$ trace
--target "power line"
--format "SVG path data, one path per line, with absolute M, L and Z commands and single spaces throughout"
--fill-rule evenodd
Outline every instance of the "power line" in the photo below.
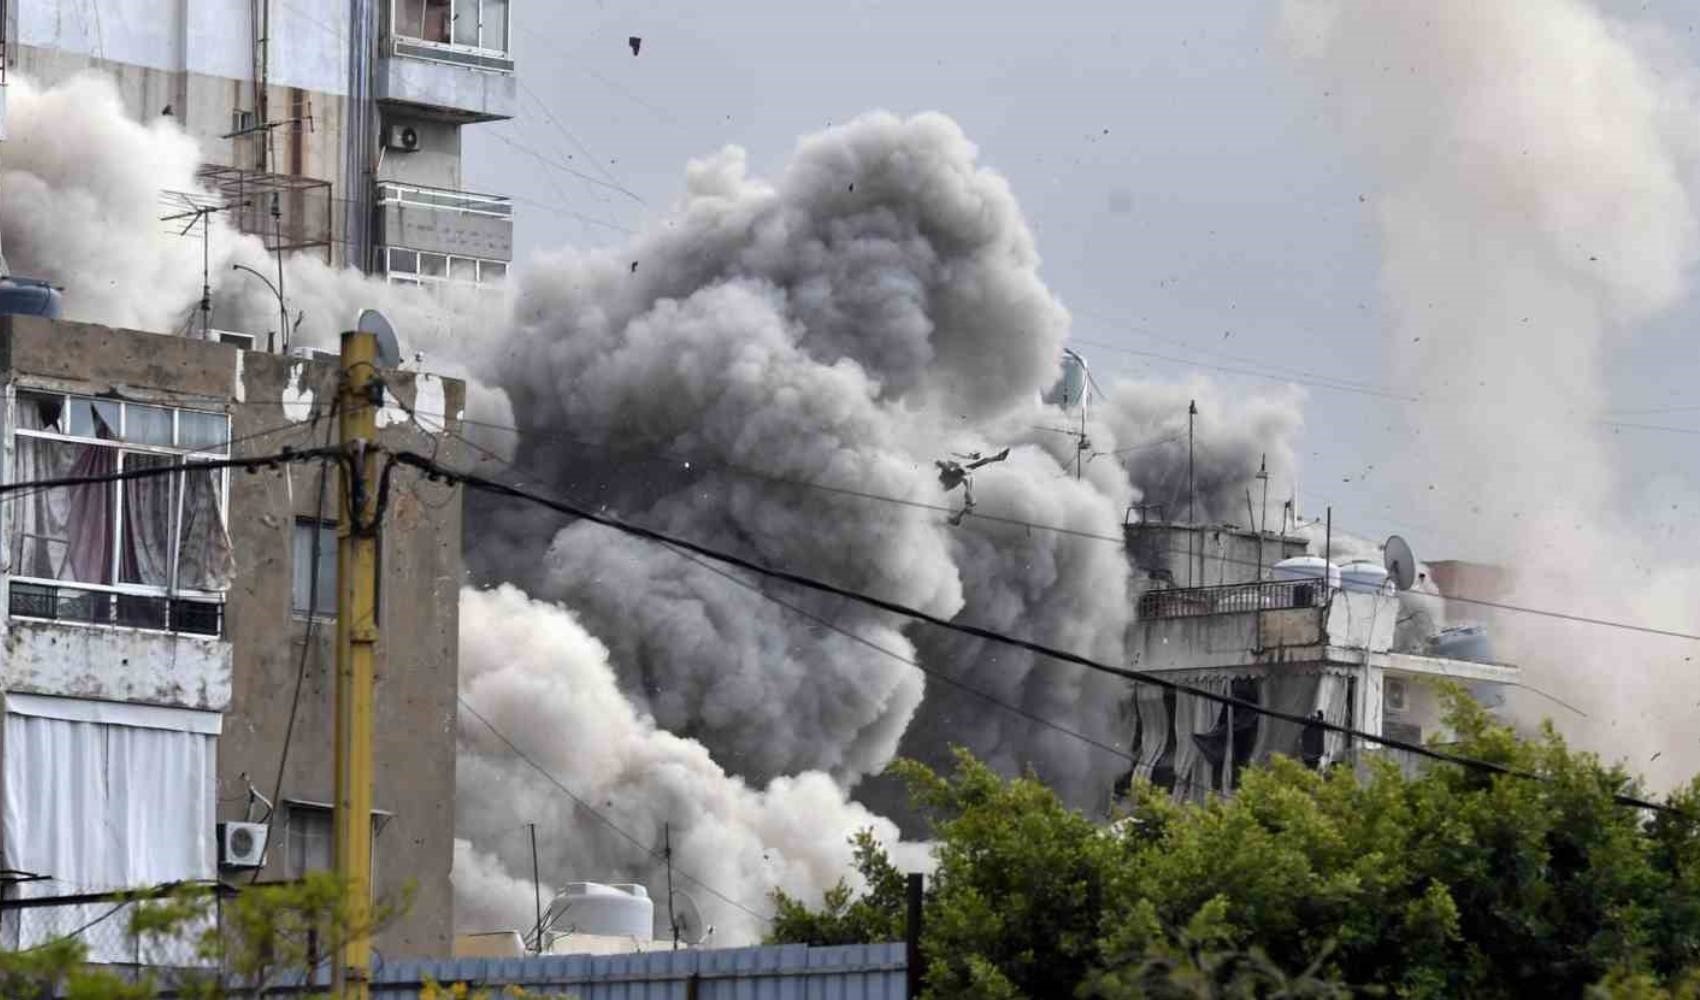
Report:
M 766 565 L 685 539 L 478 475 L 452 470 L 412 452 L 394 453 L 394 461 L 481 491 L 523 500 L 652 542 L 683 549 L 712 560 L 813 591 L 839 597 L 935 627 L 1016 648 L 1140 684 L 1147 684 L 1288 722 L 1316 728 L 1474 770 L 1528 780 L 1543 780 L 1539 775 L 1496 762 L 1457 755 L 1418 744 L 1272 708 L 1226 694 L 1179 682 L 1152 672 L 1118 667 L 1081 655 L 972 624 L 958 622 L 892 601 L 846 588 L 787 570 Z M 1612 799 L 1621 805 L 1669 812 L 1670 806 L 1615 792 Z
M 779 476 L 729 462 L 679 455 L 676 459 L 781 486 L 787 486 L 941 513 L 949 518 L 959 513 L 955 508 L 945 505 Z M 1700 634 L 1586 615 L 1445 593 L 1444 600 L 1475 606 L 1669 638 L 1700 641 Z M 964 517 L 1029 530 L 1039 530 L 1126 546 L 1126 537 L 1088 530 L 1038 522 L 984 512 L 977 507 Z M 446 428 L 444 432 L 502 464 L 508 464 L 505 459 Z M 462 418 L 461 423 L 518 433 L 523 430 L 511 426 Z M 1221 556 L 1218 562 L 1246 567 L 1257 565 L 1254 561 Z M 605 447 L 594 442 L 558 437 L 554 439 L 591 448 Z M 641 458 L 654 462 L 669 461 L 670 455 L 652 454 Z M 1153 447 L 1168 443 L 1171 439 L 1162 439 L 1135 448 Z M 1186 554 L 1180 549 L 1169 549 L 1170 556 Z
M 660 853 L 623 828 L 565 785 L 548 770 L 521 749 L 462 695 L 457 695 L 460 705 L 483 725 L 517 757 L 529 766 L 559 791 L 588 812 L 615 833 L 631 843 L 653 859 L 661 860 Z M 757 912 L 736 899 L 721 892 L 707 883 L 676 867 L 675 872 L 698 887 L 751 916 L 764 922 L 771 923 L 773 918 Z

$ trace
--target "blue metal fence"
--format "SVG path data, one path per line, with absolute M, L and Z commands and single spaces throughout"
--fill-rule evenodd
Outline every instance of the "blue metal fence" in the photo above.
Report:
M 457 983 L 488 989 L 498 996 L 503 987 L 516 986 L 543 996 L 569 996 L 579 1000 L 906 1000 L 905 946 L 901 942 L 827 947 L 780 945 L 744 948 L 667 951 L 611 956 L 530 956 L 514 958 L 402 959 L 389 961 L 373 972 L 373 1000 L 415 1000 L 426 980 L 445 985 Z

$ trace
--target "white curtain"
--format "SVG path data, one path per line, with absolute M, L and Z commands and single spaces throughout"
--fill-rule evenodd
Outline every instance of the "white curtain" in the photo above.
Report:
M 1184 693 L 1177 693 L 1175 717 L 1176 747 L 1174 762 L 1176 796 L 1183 798 L 1200 798 L 1213 787 L 1213 769 L 1210 762 L 1199 749 L 1194 737 L 1210 732 L 1223 718 L 1224 706 L 1221 702 Z M 1229 693 L 1232 681 L 1227 676 L 1199 678 L 1190 682 L 1190 686 L 1225 695 Z
M 190 468 L 183 475 L 182 521 L 180 530 L 178 584 L 180 588 L 215 591 L 228 589 L 234 572 L 233 550 L 221 501 L 222 470 Z
M 13 892 L 27 898 L 147 887 L 173 881 L 211 879 L 217 875 L 214 836 L 217 714 L 9 695 L 4 725 L 3 866 L 48 876 L 48 880 L 21 884 Z M 72 931 L 112 909 L 110 902 L 70 907 L 48 907 L 10 911 L 0 941 L 6 947 L 27 947 Z M 96 962 L 136 961 L 134 946 L 120 932 L 125 916 L 119 912 L 83 936 Z
M 1308 717 L 1315 711 L 1320 677 L 1316 674 L 1282 674 L 1273 672 L 1263 680 L 1263 704 L 1271 709 L 1302 717 Z M 1271 717 L 1264 717 L 1258 739 L 1254 746 L 1254 761 L 1263 762 L 1276 753 L 1301 760 L 1303 725 Z
M 171 530 L 176 514 L 176 474 L 126 480 L 121 485 L 123 505 L 123 535 L 120 541 L 120 578 L 122 582 L 164 587 L 170 585 Z M 131 452 L 123 456 L 126 471 L 167 467 L 175 461 L 165 456 Z
M 1133 748 L 1136 759 L 1133 769 L 1134 777 L 1150 781 L 1154 769 L 1164 753 L 1172 728 L 1163 688 L 1147 684 L 1136 689 L 1135 707 L 1139 721 L 1139 744 Z
M 1325 722 L 1346 727 L 1352 721 L 1350 699 L 1351 686 L 1347 677 L 1328 672 L 1320 677 L 1314 709 L 1322 712 Z M 1322 762 L 1324 767 L 1343 760 L 1346 749 L 1346 736 L 1338 731 L 1328 731 L 1324 737 L 1324 753 Z

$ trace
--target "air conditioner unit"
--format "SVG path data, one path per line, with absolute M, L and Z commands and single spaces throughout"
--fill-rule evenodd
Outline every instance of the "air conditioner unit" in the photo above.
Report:
M 420 148 L 420 137 L 418 132 L 413 126 L 403 125 L 390 125 L 386 131 L 385 136 L 385 144 L 388 149 L 399 152 L 414 152 Z
M 1385 683 L 1384 690 L 1384 710 L 1393 713 L 1402 713 L 1406 711 L 1407 705 L 1407 686 L 1404 680 L 1392 678 L 1388 678 Z
M 268 831 L 266 824 L 249 822 L 224 822 L 217 825 L 218 859 L 220 865 L 229 868 L 259 868 L 264 866 Z

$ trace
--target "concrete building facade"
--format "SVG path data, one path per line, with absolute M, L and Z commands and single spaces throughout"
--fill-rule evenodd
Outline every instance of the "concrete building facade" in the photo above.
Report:
M 0 759 L 5 804 L 0 868 L 46 878 L 8 887 L 16 895 L 63 895 L 216 877 L 238 882 L 292 878 L 330 865 L 337 475 L 314 462 L 258 471 L 209 471 L 21 493 L 0 504 L 0 565 L 5 566 L 0 675 L 5 707 Z M 271 454 L 332 442 L 337 365 L 238 349 L 226 344 L 21 317 L 0 317 L 4 428 L 0 470 L 6 482 L 123 470 L 164 462 Z M 376 940 L 382 954 L 448 954 L 451 939 L 455 705 L 461 512 L 459 489 L 398 471 L 382 530 L 374 842 L 377 896 L 413 889 L 412 908 Z M 464 385 L 421 373 L 387 372 L 394 396 L 457 431 Z M 250 820 L 270 827 L 263 867 L 235 863 L 218 839 L 219 823 Z M 450 444 L 420 429 L 398 405 L 381 411 L 381 443 L 424 451 Z M 1 927 L 7 946 L 26 945 L 55 929 L 46 913 Z
M 5 71 L 46 85 L 89 70 L 113 78 L 131 115 L 143 123 L 168 115 L 199 141 L 204 157 L 202 180 L 231 210 L 238 227 L 277 247 L 320 254 L 327 260 L 414 284 L 501 282 L 512 256 L 512 203 L 500 196 L 466 190 L 461 167 L 461 128 L 511 118 L 517 107 L 510 0 L 83 0 L 4 0 Z
M 1516 683 L 1520 671 L 1511 665 L 1457 655 L 1468 646 L 1445 635 L 1428 607 L 1438 608 L 1440 598 L 1401 593 L 1378 565 L 1326 569 L 1307 538 L 1221 526 L 1130 518 L 1124 529 L 1132 574 L 1141 591 L 1126 643 L 1131 666 L 1222 695 L 1228 695 L 1287 713 L 1417 744 L 1444 734 L 1443 706 L 1434 680 L 1460 683 L 1487 703 L 1496 703 L 1495 688 Z M 1383 754 L 1409 770 L 1420 765 L 1406 752 L 1229 706 L 1206 698 L 1144 686 L 1133 696 L 1135 774 L 1189 796 L 1232 791 L 1238 770 L 1279 753 L 1319 767 L 1358 763 Z M 1284 561 L 1311 557 L 1308 570 Z

